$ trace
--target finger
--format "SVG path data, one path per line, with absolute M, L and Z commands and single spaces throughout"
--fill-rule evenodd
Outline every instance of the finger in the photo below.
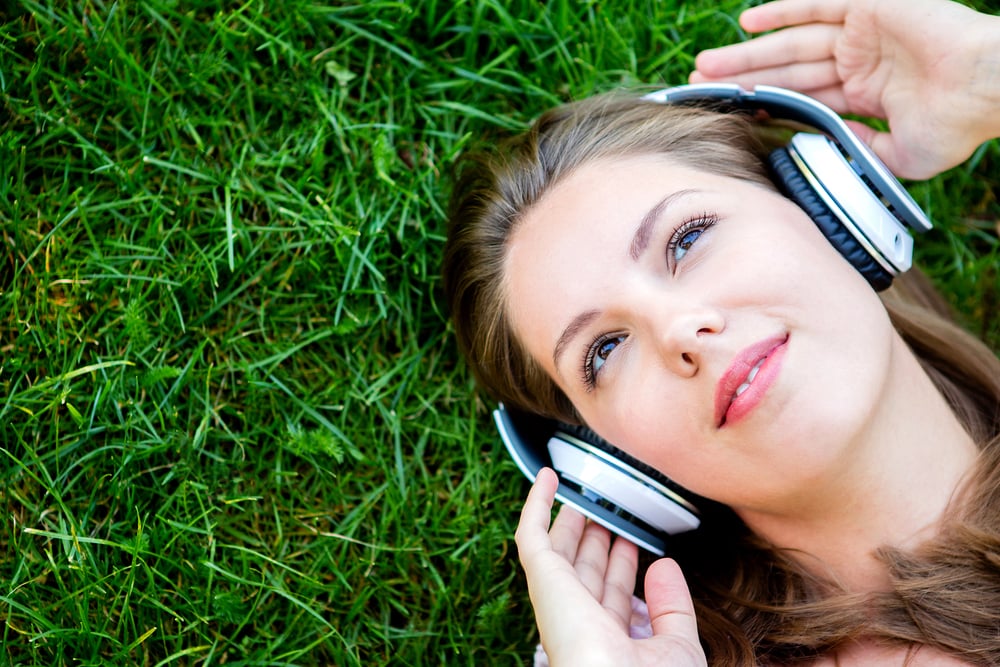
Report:
M 740 25 L 746 30 L 753 33 L 816 22 L 831 23 L 842 23 L 847 12 L 847 0 L 778 0 L 745 10 L 740 17 Z
M 810 63 L 803 63 L 718 77 L 711 77 L 698 69 L 688 78 L 692 83 L 699 82 L 722 81 L 730 83 L 737 83 L 746 88 L 761 84 L 787 88 L 810 94 L 815 90 L 821 90 L 840 85 L 840 80 L 833 60 Z
M 828 87 L 820 89 L 816 89 L 808 91 L 808 95 L 821 102 L 835 111 L 839 113 L 846 113 L 850 111 L 842 86 L 838 83 Z
M 715 78 L 791 66 L 796 64 L 832 61 L 835 43 L 841 32 L 841 26 L 818 24 L 812 24 L 761 36 L 749 41 L 701 51 L 695 58 L 695 68 L 707 76 Z
M 898 178 L 917 179 L 925 179 L 934 176 L 943 169 L 953 165 L 938 166 L 933 160 L 929 163 L 918 158 L 913 152 L 902 149 L 891 133 L 878 131 L 862 123 L 854 121 L 847 121 L 851 128 L 860 139 L 868 144 L 889 170 Z
M 575 562 L 587 522 L 586 518 L 571 506 L 563 505 L 560 509 L 549 533 L 552 549 L 564 558 L 571 564 Z
M 876 153 L 882 161 L 895 175 L 900 176 L 899 169 L 898 158 L 894 143 L 889 133 L 881 132 L 859 121 L 847 120 L 846 123 L 855 134 Z
M 772 82 L 773 79 L 780 79 L 780 77 L 770 77 L 766 79 L 752 74 L 715 79 L 706 77 L 701 72 L 695 71 L 689 75 L 689 83 L 707 83 L 716 82 L 735 83 L 746 89 L 750 89 L 759 84 L 772 85 L 797 90 L 814 98 L 839 113 L 846 113 L 850 111 L 844 92 L 839 80 L 825 87 L 811 88 L 790 85 L 783 83 Z
M 859 121 L 849 120 L 845 120 L 845 122 L 856 135 L 866 144 L 872 148 L 872 144 L 879 132 L 873 128 Z
M 596 600 L 602 602 L 605 590 L 605 578 L 607 570 L 611 540 L 609 531 L 598 523 L 589 522 L 583 532 L 574 563 L 574 567 L 582 583 Z
M 652 564 L 647 572 L 645 583 L 646 598 L 654 635 L 662 635 L 698 645 L 697 625 L 692 600 L 682 572 L 676 562 L 665 557 Z
M 635 580 L 638 567 L 638 548 L 631 542 L 618 536 L 612 545 L 607 568 L 602 605 L 620 619 L 623 630 L 628 631 L 632 614 L 632 597 L 635 587 Z
M 548 532 L 551 519 L 551 510 L 558 481 L 553 470 L 545 468 L 539 471 L 523 506 L 515 535 L 520 561 L 525 565 L 532 555 L 551 548 Z

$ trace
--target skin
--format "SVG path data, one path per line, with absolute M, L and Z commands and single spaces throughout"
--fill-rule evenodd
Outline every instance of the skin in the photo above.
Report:
M 780 0 L 744 11 L 739 24 L 750 33 L 776 31 L 740 44 L 704 51 L 697 56 L 690 82 L 728 81 L 751 87 L 757 83 L 789 87 L 816 97 L 838 112 L 888 119 L 890 132 L 879 132 L 861 123 L 850 123 L 858 135 L 868 143 L 894 173 L 903 178 L 927 178 L 966 160 L 979 144 L 1000 134 L 1000 18 L 977 13 L 957 3 L 938 0 Z
M 931 532 L 976 455 L 973 445 L 891 326 L 877 296 L 794 204 L 768 188 L 683 167 L 660 156 L 639 156 L 584 165 L 554 187 L 523 219 L 511 238 L 506 267 L 509 311 L 516 333 L 597 432 L 693 491 L 732 506 L 754 531 L 778 545 L 801 550 L 805 564 L 855 590 L 876 590 L 886 582 L 872 551 L 882 544 L 911 545 Z M 547 534 L 553 482 L 542 474 L 526 504 L 517 537 L 542 638 L 553 664 L 583 664 L 584 655 L 635 656 L 619 664 L 646 664 L 648 645 L 622 637 L 634 575 L 634 547 L 610 540 L 606 531 L 565 510 Z M 687 651 L 674 665 L 699 664 L 696 630 L 682 577 L 670 561 L 661 561 L 646 578 L 647 602 L 664 650 Z M 781 361 L 739 420 L 719 426 L 715 407 L 719 381 L 747 349 L 771 339 L 785 340 Z M 617 335 L 592 389 L 582 379 L 581 365 L 595 337 Z M 670 239 L 686 222 L 707 216 L 716 220 L 681 253 L 667 249 Z M 647 248 L 635 258 L 629 255 L 638 226 L 652 209 Z M 568 324 L 581 314 L 597 312 L 563 344 L 557 363 L 553 353 Z

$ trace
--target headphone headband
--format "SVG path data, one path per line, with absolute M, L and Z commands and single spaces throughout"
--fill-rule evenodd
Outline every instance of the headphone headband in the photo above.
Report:
M 811 126 L 830 136 L 855 170 L 867 181 L 869 186 L 885 201 L 890 211 L 909 228 L 919 233 L 932 229 L 932 223 L 878 157 L 846 124 L 832 109 L 812 98 L 794 91 L 760 84 L 749 91 L 736 84 L 704 83 L 672 87 L 645 95 L 642 99 L 665 104 L 720 102 L 740 109 L 765 111 L 772 117 L 800 122 Z

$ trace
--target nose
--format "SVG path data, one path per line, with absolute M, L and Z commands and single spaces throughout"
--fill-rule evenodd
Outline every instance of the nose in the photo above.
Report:
M 682 377 L 693 377 L 705 361 L 704 355 L 713 335 L 721 333 L 725 327 L 725 318 L 719 310 L 701 303 L 678 302 L 672 299 L 670 304 L 665 304 L 657 315 L 654 324 L 656 331 L 657 351 L 662 363 L 671 371 Z

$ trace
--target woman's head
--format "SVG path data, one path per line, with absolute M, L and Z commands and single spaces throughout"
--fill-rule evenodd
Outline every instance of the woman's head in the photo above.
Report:
M 668 106 L 642 100 L 633 95 L 615 94 L 592 98 L 554 109 L 541 116 L 528 132 L 508 141 L 490 154 L 472 156 L 463 163 L 454 195 L 444 269 L 445 281 L 459 344 L 478 380 L 496 397 L 509 405 L 569 421 L 579 420 L 570 401 L 518 340 L 510 319 L 505 268 L 511 237 L 526 215 L 556 185 L 584 165 L 626 157 L 661 154 L 679 164 L 772 187 L 762 160 L 764 150 L 752 121 L 740 115 L 720 114 L 694 108 Z
M 445 264 L 446 282 L 459 341 L 479 381 L 506 404 L 569 421 L 584 420 L 609 440 L 697 492 L 734 506 L 782 491 L 769 472 L 790 461 L 787 493 L 810 489 L 816 474 L 836 470 L 841 461 L 858 460 L 850 444 L 875 436 L 900 435 L 892 428 L 909 420 L 897 413 L 889 420 L 880 405 L 908 406 L 908 389 L 926 380 L 894 329 L 882 303 L 857 272 L 844 261 L 800 209 L 775 191 L 768 177 L 757 126 L 747 118 L 614 96 L 588 100 L 546 113 L 529 132 L 467 167 L 457 188 Z

